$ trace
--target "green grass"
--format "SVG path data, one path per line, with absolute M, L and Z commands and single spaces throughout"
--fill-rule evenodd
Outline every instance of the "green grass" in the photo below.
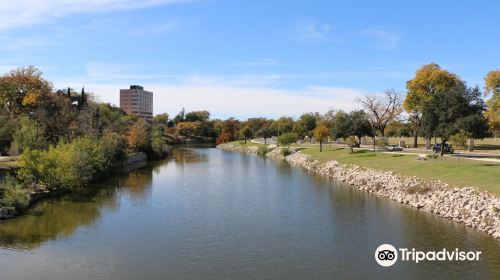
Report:
M 500 195 L 500 164 L 473 160 L 461 159 L 458 166 L 456 158 L 445 157 L 426 161 L 420 161 L 416 160 L 417 155 L 390 154 L 363 150 L 356 151 L 352 154 L 349 154 L 348 150 L 343 148 L 329 148 L 326 144 L 323 148 L 323 152 L 319 153 L 319 147 L 306 147 L 300 152 L 313 156 L 311 157 L 322 162 L 335 160 L 341 163 L 348 163 L 380 170 L 392 170 L 402 175 L 413 176 L 417 176 L 426 180 L 440 180 L 455 186 L 471 186 Z
M 246 147 L 254 146 L 258 147 L 263 146 L 267 146 L 267 145 L 255 143 L 250 142 L 252 141 L 247 140 L 246 143 L 242 140 L 243 141 L 237 140 L 239 141 L 235 141 L 226 143 L 227 144 L 231 144 L 235 146 Z
M 475 139 L 474 144 L 474 152 L 487 153 L 500 154 L 500 139 L 490 138 L 486 138 L 484 139 Z M 389 144 L 399 144 L 399 140 L 405 141 L 405 145 L 413 146 L 413 137 L 400 137 L 402 138 L 389 137 L 388 140 Z M 419 136 L 418 141 L 418 148 L 425 148 L 425 139 Z M 367 139 L 367 143 L 372 144 L 371 139 Z M 434 139 L 432 139 L 430 143 L 434 144 Z M 437 139 L 438 143 L 441 139 Z
M 0 167 L 16 167 L 18 166 L 18 162 L 16 161 L 6 161 L 4 162 L 0 161 Z

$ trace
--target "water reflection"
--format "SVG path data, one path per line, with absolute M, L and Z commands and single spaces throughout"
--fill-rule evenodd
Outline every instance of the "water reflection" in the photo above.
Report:
M 51 279 L 261 279 L 428 279 L 500 279 L 499 243 L 487 236 L 457 224 L 341 184 L 330 179 L 305 173 L 283 162 L 212 149 L 196 149 L 183 148 L 174 150 L 172 156 L 164 161 L 137 171 L 108 179 L 80 193 L 41 202 L 24 216 L 0 223 L 0 258 L 2 279 Z M 480 262 L 412 263 L 399 263 L 388 269 L 378 266 L 373 257 L 373 250 L 384 242 L 400 247 L 436 250 L 457 248 L 483 251 L 484 260 Z
M 17 250 L 28 250 L 36 248 L 45 242 L 52 241 L 71 236 L 80 228 L 92 226 L 105 210 L 114 211 L 119 208 L 118 190 L 126 192 L 131 197 L 138 200 L 142 199 L 151 192 L 152 171 L 151 167 L 131 172 L 123 176 L 113 177 L 66 195 L 60 197 L 43 200 L 21 216 L 0 222 L 0 247 Z
M 187 164 L 194 163 L 206 162 L 208 161 L 208 157 L 206 153 L 200 152 L 195 152 L 197 151 L 190 148 L 177 148 L 179 149 L 174 149 L 171 156 L 175 163 L 181 166 L 183 166 Z

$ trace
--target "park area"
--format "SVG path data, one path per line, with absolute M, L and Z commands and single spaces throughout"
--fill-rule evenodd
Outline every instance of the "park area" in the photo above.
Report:
M 493 139 L 487 139 L 483 140 L 476 140 L 475 150 L 479 153 L 489 153 L 494 154 L 494 158 L 490 160 L 478 160 L 465 158 L 466 152 L 462 150 L 463 156 L 457 159 L 456 155 L 433 158 L 425 161 L 421 160 L 417 160 L 419 151 L 423 149 L 425 152 L 424 141 L 419 142 L 419 148 L 413 153 L 406 151 L 400 153 L 396 152 L 385 152 L 379 148 L 375 151 L 370 150 L 370 143 L 364 148 L 355 149 L 352 154 L 344 143 L 338 144 L 323 144 L 323 149 L 320 153 L 319 145 L 310 143 L 296 144 L 290 145 L 294 150 L 298 150 L 302 153 L 309 155 L 314 159 L 324 162 L 335 160 L 343 164 L 355 164 L 359 166 L 364 167 L 387 171 L 393 171 L 401 175 L 408 176 L 416 176 L 425 180 L 440 180 L 454 186 L 459 187 L 472 186 L 481 191 L 488 191 L 500 197 L 500 160 L 496 160 L 496 154 L 500 154 L 500 141 Z M 235 141 L 230 144 L 238 146 L 264 146 L 263 144 L 250 142 Z M 405 140 L 407 144 L 411 139 L 407 139 L 389 138 L 389 143 L 396 143 L 400 140 Z M 268 144 L 273 142 L 268 139 Z

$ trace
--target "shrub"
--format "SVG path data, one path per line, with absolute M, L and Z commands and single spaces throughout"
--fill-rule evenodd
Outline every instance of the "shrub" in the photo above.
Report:
M 286 147 L 282 149 L 281 150 L 280 152 L 282 156 L 285 157 L 291 154 L 291 152 L 288 147 Z
M 124 151 L 120 149 L 120 139 L 115 135 L 110 134 L 102 138 L 88 137 L 78 138 L 70 143 L 65 143 L 61 142 L 56 146 L 50 147 L 47 151 L 33 150 L 28 149 L 20 156 L 19 163 L 19 178 L 27 182 L 38 182 L 50 187 L 74 188 L 86 184 L 98 175 L 101 175 L 108 170 L 115 160 Z
M 164 131 L 163 126 L 158 125 L 154 125 L 152 129 L 151 134 L 151 142 L 149 155 L 154 158 L 160 158 L 164 156 L 167 152 L 168 150 L 168 146 L 166 142 L 166 136 L 164 135 Z
M 384 148 L 388 145 L 388 141 L 387 138 L 383 137 L 381 139 L 380 137 L 377 141 L 378 146 L 382 148 Z
M 7 176 L 4 180 L 0 181 L 0 206 L 7 206 L 14 207 L 17 209 L 22 209 L 26 208 L 29 204 L 29 200 L 27 195 L 28 189 L 21 184 L 13 177 Z
M 20 117 L 20 128 L 15 132 L 11 149 L 10 154 L 15 155 L 22 153 L 25 149 L 46 149 L 48 146 L 48 142 L 45 136 L 45 127 L 34 120 L 28 117 Z
M 288 146 L 296 142 L 298 135 L 297 133 L 289 132 L 290 133 L 285 133 L 281 135 L 278 137 L 278 141 L 281 145 L 286 146 Z
M 258 155 L 264 155 L 268 153 L 268 147 L 266 146 L 259 146 L 257 151 Z

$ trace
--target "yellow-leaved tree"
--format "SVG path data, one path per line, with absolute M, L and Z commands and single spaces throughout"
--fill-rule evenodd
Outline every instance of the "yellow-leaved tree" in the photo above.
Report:
M 500 70 L 495 70 L 490 72 L 484 77 L 485 83 L 485 97 L 492 93 L 492 97 L 486 102 L 488 108 L 485 114 L 488 119 L 490 127 L 492 131 L 497 138 L 500 134 Z
M 149 125 L 148 124 L 144 119 L 139 118 L 130 128 L 127 138 L 128 145 L 131 149 L 138 150 L 145 147 L 148 142 Z
M 458 76 L 443 69 L 438 65 L 434 63 L 424 65 L 416 71 L 415 76 L 412 80 L 407 81 L 407 94 L 403 104 L 404 109 L 408 112 L 411 123 L 412 122 L 414 138 L 414 147 L 417 148 L 418 134 L 421 124 L 422 110 L 424 106 L 432 97 L 435 92 L 444 90 L 459 85 L 464 85 L 464 83 Z

